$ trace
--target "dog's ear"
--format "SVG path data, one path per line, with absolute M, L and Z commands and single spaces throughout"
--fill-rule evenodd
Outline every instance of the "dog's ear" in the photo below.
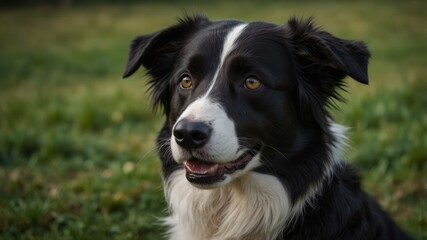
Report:
M 160 104 L 163 105 L 165 111 L 169 112 L 169 103 L 167 102 L 169 98 L 168 92 L 169 84 L 169 77 L 173 70 L 177 56 L 184 46 L 187 40 L 199 29 L 210 22 L 205 16 L 198 15 L 193 17 L 187 16 L 181 18 L 177 24 L 151 35 L 139 36 L 134 39 L 131 43 L 126 68 L 123 74 L 123 78 L 129 77 L 143 65 L 151 77 L 150 86 L 154 108 Z
M 302 20 L 291 18 L 287 25 L 288 37 L 290 38 L 294 52 L 299 58 L 312 67 L 321 67 L 328 68 L 329 71 L 337 71 L 349 76 L 358 81 L 365 84 L 368 84 L 368 80 L 367 67 L 370 54 L 366 46 L 363 42 L 343 39 L 338 38 L 314 26 L 312 19 Z
M 130 76 L 136 71 L 140 68 L 139 67 L 143 64 L 142 62 L 143 54 L 145 53 L 145 49 L 153 37 L 155 35 L 147 35 L 143 36 L 139 36 L 137 37 L 131 42 L 129 50 L 128 60 L 126 68 L 124 73 L 123 74 L 123 78 L 126 78 Z
M 333 104 L 333 99 L 342 100 L 337 90 L 344 87 L 343 78 L 348 75 L 360 83 L 368 84 L 368 78 L 367 67 L 370 54 L 364 42 L 341 39 L 334 36 L 314 26 L 312 19 L 302 20 L 291 18 L 285 27 L 286 31 L 286 37 L 289 41 L 292 53 L 296 61 L 297 77 L 297 81 L 301 108 L 301 112 L 305 115 L 311 113 L 309 117 L 313 117 L 312 121 L 316 121 L 322 128 L 326 127 L 327 110 L 327 106 Z M 307 118 L 308 116 L 302 117 Z

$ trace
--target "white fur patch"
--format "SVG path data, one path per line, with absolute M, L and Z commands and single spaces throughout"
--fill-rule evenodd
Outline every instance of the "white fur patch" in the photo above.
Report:
M 187 108 L 181 115 L 177 121 L 178 122 L 182 119 L 192 120 L 202 122 L 209 124 L 212 130 L 211 136 L 207 144 L 203 148 L 192 150 L 192 156 L 206 161 L 219 162 L 229 162 L 237 159 L 239 146 L 237 137 L 235 131 L 235 127 L 234 123 L 227 115 L 221 106 L 217 103 L 212 102 L 209 98 L 202 98 L 197 100 L 187 107 Z M 177 144 L 173 135 L 171 136 L 171 144 L 172 154 L 175 160 L 179 163 L 189 159 L 191 156 L 189 152 L 183 149 Z
M 347 139 L 346 132 L 348 131 L 348 127 L 339 124 L 334 122 L 335 121 L 330 120 L 329 125 L 329 129 L 335 138 L 335 142 L 333 146 L 332 147 L 332 157 L 333 165 L 339 165 L 341 164 L 341 160 L 343 156 L 344 150 L 348 145 L 347 143 L 348 141 L 348 137 Z
M 250 172 L 232 182 L 227 186 L 209 190 L 202 190 L 191 185 L 186 179 L 184 170 L 176 170 L 169 178 L 165 185 L 165 194 L 173 215 L 164 220 L 166 224 L 170 226 L 169 238 L 175 240 L 264 240 L 274 239 L 279 236 L 286 224 L 290 211 L 290 203 L 283 185 L 273 176 Z

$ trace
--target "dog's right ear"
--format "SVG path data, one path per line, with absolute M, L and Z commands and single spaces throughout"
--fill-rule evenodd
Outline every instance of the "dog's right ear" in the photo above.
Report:
M 124 73 L 123 74 L 123 78 L 129 77 L 130 76 L 136 71 L 137 71 L 142 64 L 142 57 L 146 47 L 150 41 L 153 37 L 153 35 L 146 35 L 144 36 L 139 36 L 137 37 L 131 42 L 130 47 L 127 65 Z
M 178 20 L 178 24 L 165 29 L 151 35 L 139 36 L 134 39 L 131 44 L 126 68 L 123 74 L 123 78 L 131 76 L 142 65 L 148 70 L 150 75 L 157 72 L 158 69 L 154 71 L 154 68 L 159 67 L 171 66 L 164 64 L 168 64 L 178 52 L 186 40 L 197 30 L 202 26 L 210 22 L 205 16 L 198 15 L 196 16 L 186 16 Z
M 131 44 L 126 68 L 123 74 L 123 78 L 129 77 L 143 65 L 152 79 L 149 83 L 152 95 L 152 102 L 155 108 L 160 105 L 164 106 L 165 113 L 169 111 L 169 77 L 172 72 L 179 53 L 185 45 L 188 39 L 198 30 L 211 22 L 204 16 L 198 15 L 196 16 L 180 18 L 178 24 L 165 29 L 151 35 L 139 36 L 134 39 Z

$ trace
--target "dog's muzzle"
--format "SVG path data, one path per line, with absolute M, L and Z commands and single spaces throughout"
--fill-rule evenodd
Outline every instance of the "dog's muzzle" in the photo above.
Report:
M 188 181 L 194 184 L 207 186 L 213 184 L 223 181 L 227 175 L 231 175 L 240 170 L 243 170 L 248 164 L 259 152 L 261 148 L 261 145 L 255 145 L 245 150 L 242 148 L 239 155 L 231 161 L 224 162 L 213 159 L 203 159 L 199 157 L 195 157 L 191 152 L 203 150 L 203 147 L 208 147 L 212 132 L 211 126 L 201 121 L 194 121 L 186 119 L 182 119 L 176 123 L 173 131 L 173 135 L 176 143 L 185 151 L 189 152 L 191 156 L 183 162 L 186 170 L 186 177 Z

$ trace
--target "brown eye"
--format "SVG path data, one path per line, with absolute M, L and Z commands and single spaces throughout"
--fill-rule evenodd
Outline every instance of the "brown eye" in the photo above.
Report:
M 188 76 L 186 75 L 182 77 L 180 83 L 180 87 L 183 89 L 188 89 L 192 88 L 192 79 Z
M 244 84 L 245 88 L 246 88 L 250 90 L 255 90 L 259 88 L 262 84 L 261 83 L 258 79 L 252 77 L 248 77 L 244 82 Z

